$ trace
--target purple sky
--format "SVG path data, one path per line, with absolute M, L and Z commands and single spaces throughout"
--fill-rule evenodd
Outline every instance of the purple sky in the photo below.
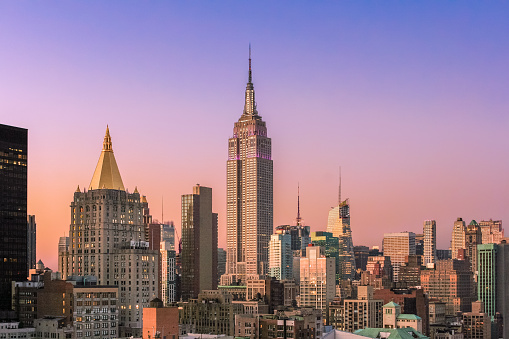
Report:
M 301 191 L 301 215 L 313 231 L 325 229 L 329 208 L 337 203 L 338 167 L 343 166 L 343 197 L 350 197 L 354 245 L 380 245 L 384 232 L 405 231 L 422 232 L 423 219 L 437 219 L 439 248 L 448 248 L 453 221 L 460 216 L 467 221 L 493 218 L 509 221 L 509 161 L 507 156 L 509 133 L 509 6 L 508 2 L 377 1 L 285 1 L 271 2 L 223 1 L 205 2 L 127 1 L 45 2 L 0 2 L 0 123 L 29 128 L 29 213 L 36 215 L 38 226 L 38 257 L 55 270 L 58 238 L 69 231 L 70 205 L 76 186 L 88 187 L 100 153 L 106 124 L 110 126 L 114 151 L 126 187 L 132 192 L 135 186 L 148 198 L 154 218 L 161 219 L 161 199 L 164 195 L 164 218 L 180 224 L 180 195 L 191 193 L 195 183 L 214 188 L 214 210 L 219 213 L 219 245 L 225 246 L 227 141 L 242 111 L 247 71 L 248 43 L 252 44 L 253 76 L 259 113 L 267 123 L 273 146 L 274 174 L 274 225 L 292 223 L 296 215 L 297 181 Z

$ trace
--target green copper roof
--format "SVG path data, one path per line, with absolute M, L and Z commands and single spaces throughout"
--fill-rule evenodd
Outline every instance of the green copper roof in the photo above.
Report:
M 400 306 L 396 303 L 392 301 L 384 305 L 382 306 L 384 307 L 396 307 Z
M 399 319 L 412 320 L 421 320 L 422 318 L 416 315 L 412 314 L 401 314 L 397 317 L 398 321 Z
M 474 220 L 472 220 L 469 225 L 476 226 L 479 224 Z
M 371 338 L 401 339 L 425 339 L 429 338 L 412 328 L 408 327 L 409 328 L 399 328 L 395 329 L 381 328 L 367 328 L 358 330 L 353 333 L 355 334 Z M 387 333 L 390 335 L 381 335 L 381 333 Z

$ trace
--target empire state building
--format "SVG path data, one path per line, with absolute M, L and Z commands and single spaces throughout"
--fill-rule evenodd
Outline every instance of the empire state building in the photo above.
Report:
M 273 163 L 271 159 L 271 139 L 267 137 L 267 128 L 256 108 L 254 87 L 252 82 L 251 55 L 249 55 L 249 74 L 245 94 L 245 103 L 242 115 L 234 125 L 233 134 L 228 143 L 227 180 L 227 260 L 226 273 L 222 278 L 221 284 L 228 284 L 240 280 L 244 282 L 249 279 L 257 279 L 266 274 L 268 269 L 268 245 L 273 229 Z

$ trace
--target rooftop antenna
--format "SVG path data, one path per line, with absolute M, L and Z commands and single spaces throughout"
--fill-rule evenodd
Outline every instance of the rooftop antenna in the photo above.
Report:
M 161 212 L 162 216 L 161 224 L 164 224 L 164 196 L 162 196 L 162 208 Z
M 251 63 L 251 45 L 249 42 L 249 81 L 247 82 L 251 83 L 252 82 L 252 78 Z
M 297 222 L 297 226 L 300 226 L 301 225 L 300 208 L 300 185 L 298 182 L 298 211 L 296 220 Z
M 338 201 L 338 205 L 341 205 L 342 200 L 341 199 L 341 166 L 339 166 L 339 184 Z

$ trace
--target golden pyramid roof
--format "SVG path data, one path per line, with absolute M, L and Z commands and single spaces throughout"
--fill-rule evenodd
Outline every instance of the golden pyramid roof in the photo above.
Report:
M 108 126 L 107 125 L 106 133 L 103 144 L 103 148 L 88 190 L 101 189 L 108 189 L 125 190 L 117 164 L 113 153 L 111 139 Z

